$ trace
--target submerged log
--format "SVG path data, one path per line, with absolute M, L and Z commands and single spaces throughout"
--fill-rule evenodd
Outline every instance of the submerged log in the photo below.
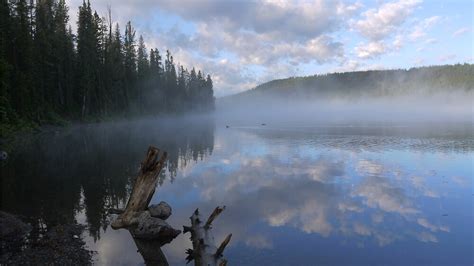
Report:
M 161 244 L 160 241 L 154 240 L 147 240 L 135 238 L 133 238 L 138 250 L 144 259 L 145 265 L 150 266 L 165 266 L 169 265 L 167 260 L 164 254 L 160 248 L 159 248 Z
M 200 214 L 197 208 L 191 217 L 191 227 L 187 226 L 183 226 L 183 233 L 190 232 L 191 234 L 191 240 L 193 245 L 193 249 L 188 249 L 186 252 L 188 255 L 186 259 L 188 263 L 194 260 L 196 266 L 211 265 L 209 266 L 217 265 L 222 266 L 227 264 L 227 260 L 223 256 L 223 252 L 225 248 L 230 241 L 232 234 L 229 234 L 217 248 L 211 230 L 211 226 L 214 220 L 226 207 L 216 207 L 205 223 L 201 219 Z

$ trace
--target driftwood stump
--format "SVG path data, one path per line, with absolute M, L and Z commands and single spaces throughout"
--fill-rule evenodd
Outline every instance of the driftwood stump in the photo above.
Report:
M 223 256 L 223 252 L 225 248 L 230 241 L 232 234 L 229 234 L 218 247 L 215 244 L 214 238 L 211 231 L 211 227 L 213 220 L 226 208 L 225 207 L 216 207 L 205 223 L 201 219 L 198 208 L 197 208 L 191 217 L 191 227 L 183 226 L 183 233 L 190 232 L 191 234 L 191 240 L 193 245 L 193 249 L 188 249 L 186 252 L 188 255 L 186 259 L 188 263 L 194 259 L 196 266 L 211 266 L 216 265 L 223 266 L 227 264 L 227 260 Z
M 159 175 L 163 167 L 167 156 L 167 152 L 164 152 L 158 161 L 159 149 L 153 147 L 149 147 L 145 160 L 142 162 L 140 172 L 133 187 L 133 189 L 125 209 L 111 225 L 113 229 L 126 228 L 138 223 L 137 217 L 148 208 L 148 205 L 155 191 Z
M 164 166 L 167 155 L 164 151 L 159 159 L 160 150 L 154 147 L 149 147 L 146 157 L 141 164 L 141 169 L 133 187 L 132 193 L 124 210 L 110 209 L 109 213 L 120 214 L 112 223 L 111 228 L 116 229 L 125 228 L 129 230 L 137 246 L 147 265 L 168 265 L 165 257 L 160 248 L 163 245 L 172 241 L 181 231 L 173 228 L 165 221 L 172 213 L 171 207 L 166 202 L 160 202 L 159 204 L 148 206 L 155 191 L 159 175 Z

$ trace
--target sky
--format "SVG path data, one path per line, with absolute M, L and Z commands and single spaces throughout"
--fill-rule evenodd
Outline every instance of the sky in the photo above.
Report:
M 244 91 L 270 80 L 289 77 L 373 69 L 388 69 L 460 63 L 473 63 L 474 57 L 474 2 L 470 0 L 431 1 L 427 0 L 357 1 L 319 0 L 307 1 L 263 0 L 256 1 L 239 0 L 91 0 L 92 7 L 102 16 L 106 16 L 108 5 L 112 10 L 113 21 L 118 22 L 123 32 L 126 22 L 130 20 L 138 35 L 143 35 L 147 48 L 158 48 L 162 54 L 169 49 L 177 62 L 188 68 L 195 67 L 212 76 L 215 96 L 220 97 Z M 68 0 L 71 26 L 75 29 L 78 9 L 83 0 Z

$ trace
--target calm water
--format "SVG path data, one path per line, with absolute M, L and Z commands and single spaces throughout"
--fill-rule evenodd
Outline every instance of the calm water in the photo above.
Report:
M 95 262 L 102 265 L 135 265 L 144 264 L 129 233 L 125 230 L 114 231 L 109 226 L 111 217 L 107 215 L 107 208 L 124 205 L 131 187 L 131 182 L 149 145 L 154 145 L 170 153 L 168 165 L 154 196 L 152 202 L 167 201 L 173 208 L 173 214 L 167 221 L 176 228 L 189 224 L 189 217 L 196 207 L 208 215 L 217 204 L 228 206 L 215 223 L 215 237 L 219 242 L 230 232 L 234 236 L 225 253 L 231 265 L 473 265 L 474 131 L 471 125 L 439 125 L 435 126 L 397 125 L 281 125 L 240 124 L 229 127 L 209 119 L 144 121 L 75 126 L 22 139 L 15 147 L 8 162 L 2 165 L 2 210 L 37 218 L 38 224 L 48 227 L 58 223 L 77 221 L 88 226 L 83 236 L 89 248 L 97 251 Z M 184 265 L 185 249 L 192 247 L 188 235 L 181 235 L 162 249 L 172 265 Z

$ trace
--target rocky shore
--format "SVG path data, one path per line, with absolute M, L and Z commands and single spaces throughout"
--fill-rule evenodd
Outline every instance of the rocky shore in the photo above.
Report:
M 1 211 L 0 212 L 0 247 L 1 251 L 0 260 L 0 265 L 91 265 L 93 252 L 85 249 L 85 243 L 80 237 L 84 229 L 83 225 L 74 224 L 58 225 L 51 228 L 44 232 L 40 232 L 32 226 L 17 216 Z

